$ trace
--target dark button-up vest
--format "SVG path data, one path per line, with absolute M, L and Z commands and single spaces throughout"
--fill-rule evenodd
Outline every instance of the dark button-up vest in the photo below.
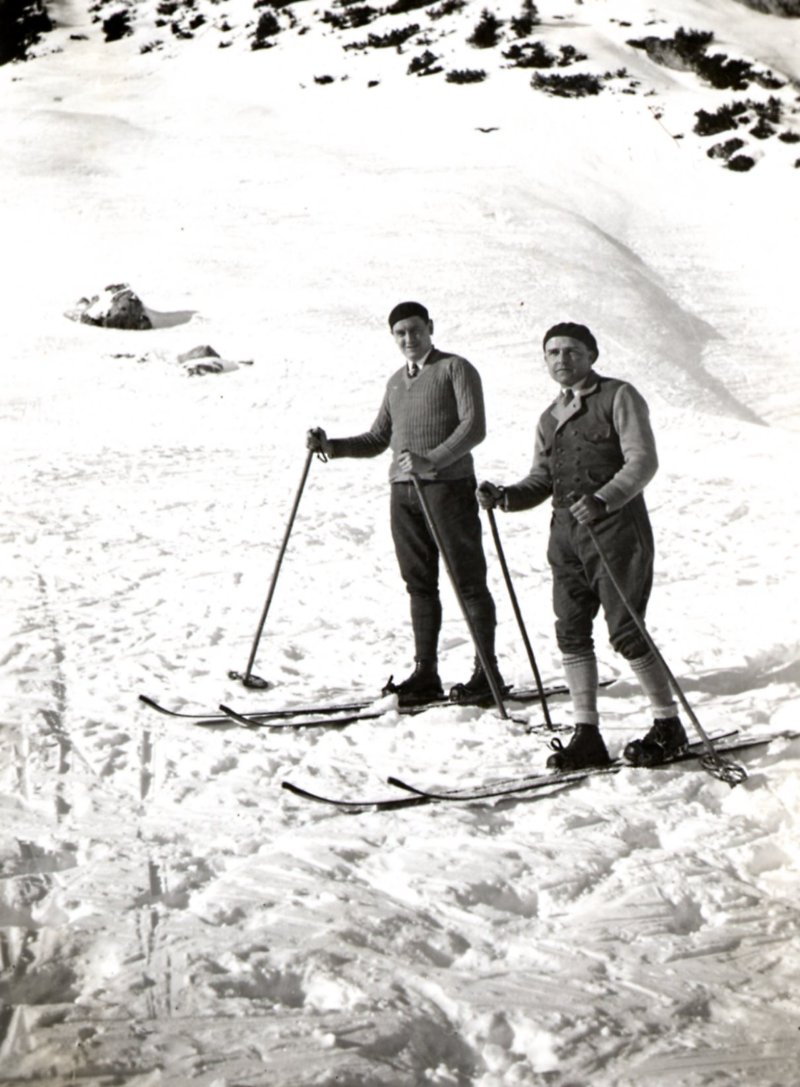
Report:
M 549 457 L 553 487 L 553 504 L 557 507 L 569 506 L 580 496 L 593 494 L 616 474 L 625 463 L 618 435 L 613 425 L 613 404 L 616 393 L 622 383 L 615 379 L 599 377 L 597 390 L 580 399 L 580 407 L 560 424 L 550 411 L 545 414 L 541 421 L 546 453 Z

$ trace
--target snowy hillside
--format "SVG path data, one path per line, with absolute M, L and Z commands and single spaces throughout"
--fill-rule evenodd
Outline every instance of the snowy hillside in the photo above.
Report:
M 797 11 L 783 19 L 743 9 L 733 0 L 722 4 L 692 0 L 651 7 L 627 0 L 565 0 L 561 3 L 506 0 L 487 6 L 471 0 L 395 0 L 385 7 L 351 0 L 332 0 L 330 7 L 286 0 L 100 0 L 90 5 L 74 0 L 50 4 L 28 3 L 28 33 L 18 29 L 19 45 L 9 56 L 38 57 L 62 49 L 74 54 L 94 56 L 101 41 L 114 53 L 136 50 L 171 60 L 202 49 L 211 64 L 210 50 L 230 49 L 236 58 L 249 51 L 258 53 L 262 73 L 280 71 L 286 85 L 313 89 L 350 81 L 365 90 L 406 82 L 460 85 L 496 84 L 505 101 L 524 98 L 532 111 L 539 96 L 588 99 L 631 97 L 687 154 L 703 154 L 737 172 L 747 172 L 767 156 L 790 168 L 800 165 L 800 107 L 794 75 L 798 46 Z
M 488 8 L 503 24 L 497 46 L 470 46 L 483 4 L 385 11 L 356 26 L 355 5 L 77 4 L 48 5 L 55 26 L 27 49 L 31 59 L 0 66 L 0 235 L 4 239 L 5 373 L 2 394 L 3 729 L 0 733 L 0 1078 L 2 1082 L 283 1087 L 641 1087 L 789 1087 L 798 1067 L 798 861 L 800 740 L 783 737 L 740 754 L 750 778 L 733 791 L 692 764 L 657 771 L 625 770 L 561 792 L 479 804 L 443 804 L 350 815 L 287 794 L 282 781 L 352 799 L 394 796 L 390 773 L 424 786 L 462 786 L 541 769 L 549 752 L 536 707 L 513 706 L 514 721 L 462 706 L 402 718 L 384 701 L 376 718 L 337 729 L 259 730 L 165 718 L 137 700 L 142 692 L 184 711 L 269 708 L 377 695 L 388 676 L 411 666 L 410 625 L 388 530 L 387 461 L 312 463 L 255 668 L 274 688 L 252 693 L 226 676 L 244 668 L 305 458 L 305 429 L 351 434 L 370 424 L 398 355 L 385 327 L 393 303 L 414 296 L 430 305 L 439 346 L 464 353 L 481 370 L 490 432 L 475 454 L 481 477 L 510 482 L 528 470 L 535 420 L 553 392 L 538 348 L 544 328 L 564 317 L 591 324 L 601 345 L 600 372 L 631 379 L 650 402 L 662 468 L 647 493 L 659 550 L 649 625 L 705 728 L 754 736 L 798 731 L 798 508 L 790 470 L 800 454 L 796 303 L 799 22 L 729 0 L 673 0 L 648 7 L 623 0 L 541 0 L 529 35 L 516 36 L 519 3 Z M 497 520 L 542 675 L 559 682 L 545 551 L 548 515 L 544 509 Z M 603 728 L 613 755 L 648 724 L 639 692 L 598 626 Z M 698 67 L 670 68 L 648 37 L 674 41 L 679 28 L 714 34 L 704 53 L 746 61 L 760 77 L 741 91 L 711 87 Z M 105 330 L 66 319 L 78 300 L 127 281 L 148 306 L 152 331 Z M 487 532 L 501 668 L 510 683 L 530 684 L 530 669 Z M 446 589 L 441 668 L 446 684 L 467 678 L 473 653 L 455 602 Z M 780 122 L 764 136 L 759 104 L 734 113 L 735 130 L 707 137 L 693 131 L 699 110 L 780 100 Z M 603 76 L 601 93 L 567 98 L 530 85 L 534 75 Z M 177 356 L 202 344 L 239 367 L 194 377 Z M 510 63 L 536 44 L 569 63 L 536 70 Z M 421 28 L 398 47 L 345 48 L 415 23 Z M 109 42 L 104 22 L 124 8 L 131 33 Z M 252 49 L 261 15 L 272 12 L 281 30 Z M 744 143 L 726 159 L 706 151 L 732 137 Z M 408 71 L 429 50 L 443 72 Z M 485 70 L 477 82 L 448 82 L 448 71 Z M 725 169 L 735 153 L 752 157 L 751 170 Z M 568 704 L 552 700 L 556 723 L 569 723 Z

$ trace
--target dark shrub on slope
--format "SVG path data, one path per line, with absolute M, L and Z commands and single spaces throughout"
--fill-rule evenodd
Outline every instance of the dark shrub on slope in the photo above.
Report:
M 114 42 L 132 34 L 129 14 L 126 9 L 118 9 L 102 22 L 103 31 L 107 42 Z
M 428 6 L 431 0 L 394 0 L 394 2 L 384 9 L 386 14 L 400 14 L 423 7 Z
M 406 40 L 419 32 L 420 28 L 417 23 L 406 27 L 397 29 L 381 35 L 369 34 L 367 41 L 345 44 L 343 48 L 347 50 L 365 50 L 369 48 L 395 48 L 399 49 Z
M 714 113 L 702 109 L 697 111 L 695 115 L 697 119 L 693 130 L 697 135 L 704 136 L 716 135 L 736 128 L 738 123 L 737 118 L 746 112 L 748 106 L 743 101 L 720 106 Z
M 537 7 L 533 0 L 524 0 L 522 7 L 522 12 L 520 16 L 512 17 L 510 21 L 511 29 L 518 38 L 523 38 L 528 36 L 532 33 L 533 29 L 540 21 Z
M 655 63 L 671 68 L 694 72 L 717 89 L 746 90 L 751 81 L 767 88 L 779 88 L 783 83 L 769 71 L 759 71 L 748 61 L 737 58 L 730 58 L 722 53 L 708 54 L 706 50 L 713 40 L 713 33 L 706 31 L 686 30 L 681 26 L 670 40 L 651 36 L 637 40 L 629 40 L 628 44 L 636 48 L 643 49 Z
M 429 50 L 425 50 L 421 55 L 412 59 L 406 73 L 410 75 L 415 74 L 420 77 L 439 73 L 443 71 L 442 66 L 437 64 L 439 58 Z
M 261 13 L 251 44 L 251 50 L 270 48 L 272 44 L 268 39 L 277 35 L 281 32 L 281 26 L 275 14 L 270 10 Z
M 716 159 L 729 160 L 733 154 L 745 146 L 744 141 L 736 137 L 734 137 L 723 142 L 713 145 L 706 153 L 709 158 Z
M 550 68 L 556 65 L 558 58 L 540 41 L 523 44 L 525 45 L 512 44 L 507 51 L 503 52 L 503 57 L 512 62 L 512 67 L 527 68 Z
M 596 95 L 602 91 L 602 82 L 598 77 L 588 73 L 565 76 L 556 74 L 550 75 L 542 75 L 536 72 L 531 80 L 531 85 L 534 89 L 541 90 L 552 95 L 564 97 L 582 97 Z
M 483 82 L 486 78 L 486 74 L 485 70 L 463 69 L 453 70 L 448 72 L 445 78 L 447 83 L 454 83 L 461 84 Z
M 695 69 L 700 76 L 717 89 L 743 90 L 747 88 L 752 77 L 752 66 L 749 62 L 739 59 L 730 59 L 724 54 L 714 54 L 710 56 L 704 55 L 698 58 L 695 64 Z
M 693 129 L 696 134 L 703 136 L 715 135 L 722 132 L 734 129 L 739 125 L 749 124 L 755 116 L 759 131 L 754 134 L 764 139 L 776 130 L 771 127 L 780 124 L 782 115 L 782 105 L 780 99 L 772 96 L 765 102 L 747 99 L 721 105 L 713 114 L 701 109 L 695 113 L 697 120 Z
M 0 0 L 0 65 L 15 60 L 25 60 L 30 46 L 40 41 L 41 35 L 51 30 L 53 26 L 45 5 L 41 0 Z
M 322 17 L 322 22 L 332 25 L 336 29 L 340 30 L 359 27 L 369 24 L 381 15 L 381 11 L 367 5 L 348 6 L 344 12 L 325 11 Z
M 683 70 L 694 70 L 699 58 L 704 55 L 706 46 L 713 42 L 713 33 L 696 30 L 686 30 L 680 27 L 671 39 L 664 39 L 652 36 L 636 40 L 629 40 L 628 44 L 636 48 L 643 49 L 654 62 L 663 66 Z
M 433 20 L 437 20 L 451 14 L 456 13 L 464 8 L 467 4 L 467 0 L 446 0 L 437 7 L 429 9 L 426 14 Z
M 491 48 L 497 45 L 503 23 L 492 13 L 488 9 L 484 9 L 479 20 L 472 33 L 467 39 L 468 43 L 478 48 Z

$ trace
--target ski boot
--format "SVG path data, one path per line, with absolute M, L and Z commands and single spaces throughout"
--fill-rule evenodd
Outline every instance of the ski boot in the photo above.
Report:
M 559 738 L 552 739 L 550 745 L 553 750 L 546 763 L 547 768 L 556 771 L 573 771 L 593 767 L 602 767 L 610 764 L 611 760 L 598 726 L 578 722 L 568 744 L 564 746 Z
M 669 718 L 655 719 L 653 725 L 644 737 L 629 742 L 624 749 L 624 759 L 634 766 L 652 766 L 670 760 L 683 752 L 688 745 L 688 738 L 680 719 L 676 716 Z
M 454 685 L 450 690 L 449 695 L 450 700 L 454 702 L 477 703 L 492 700 L 493 695 L 488 676 L 479 660 L 475 660 L 473 673 L 467 682 Z M 496 666 L 496 661 L 492 660 L 491 664 L 493 675 L 501 695 L 507 694 L 510 690 L 510 685 L 506 685 Z
M 400 705 L 417 705 L 438 700 L 444 698 L 444 692 L 435 662 L 417 661 L 413 672 L 402 682 L 395 684 L 391 676 L 382 690 L 382 695 L 397 694 Z

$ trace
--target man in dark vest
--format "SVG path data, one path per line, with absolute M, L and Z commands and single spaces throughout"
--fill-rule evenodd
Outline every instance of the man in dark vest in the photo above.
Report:
M 573 705 L 574 732 L 566 748 L 555 739 L 547 767 L 566 771 L 610 762 L 600 730 L 597 706 L 598 672 L 593 639 L 593 622 L 602 605 L 612 648 L 627 660 L 651 704 L 654 724 L 645 736 L 626 745 L 625 758 L 637 765 L 649 765 L 681 751 L 687 742 L 664 667 L 645 641 L 602 565 L 599 553 L 585 526 L 590 524 L 632 607 L 643 617 L 652 587 L 654 550 L 651 526 L 642 492 L 659 467 L 646 403 L 634 387 L 624 381 L 602 377 L 593 368 L 599 350 L 590 329 L 571 321 L 550 327 L 543 340 L 545 364 L 562 391 L 538 421 L 532 470 L 514 486 L 501 487 L 485 481 L 477 492 L 481 506 L 511 511 L 530 509 L 552 497 L 553 510 L 547 556 L 552 569 L 556 636 Z
M 396 685 L 391 679 L 382 693 L 397 693 L 401 702 L 410 705 L 444 697 L 438 670 L 438 644 L 442 615 L 438 586 L 439 554 L 411 479 L 417 477 L 451 564 L 451 570 L 498 688 L 504 688 L 495 661 L 495 604 L 487 586 L 487 569 L 483 548 L 472 449 L 484 439 L 486 431 L 482 384 L 477 370 L 464 358 L 432 346 L 433 324 L 425 307 L 414 301 L 397 304 L 389 315 L 389 329 L 406 362 L 390 377 L 377 417 L 368 431 L 353 437 L 330 439 L 320 427 L 308 431 L 307 448 L 331 457 L 373 457 L 391 447 L 391 527 L 399 567 L 409 595 L 415 646 L 415 669 L 406 679 Z M 454 701 L 491 698 L 491 685 L 477 656 L 471 679 L 452 688 L 449 695 Z

